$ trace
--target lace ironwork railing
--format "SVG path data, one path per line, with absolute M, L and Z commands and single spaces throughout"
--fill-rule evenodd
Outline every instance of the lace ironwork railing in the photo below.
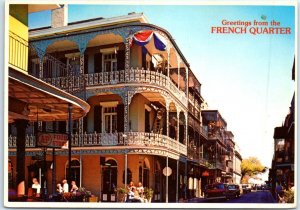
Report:
M 75 146 L 84 146 L 82 147 L 89 146 L 134 146 L 157 147 L 161 147 L 175 151 L 180 154 L 187 155 L 187 147 L 179 142 L 167 136 L 160 134 L 140 132 L 136 132 L 114 133 L 98 133 L 94 133 L 74 134 L 72 137 L 72 145 Z M 82 144 L 80 145 L 79 138 L 82 138 Z
M 187 104 L 187 98 L 184 92 L 179 89 L 174 84 L 167 76 L 161 73 L 153 71 L 136 68 L 136 69 L 131 68 L 130 70 L 123 70 L 108 72 L 95 73 L 85 74 L 84 77 L 84 84 L 88 87 L 110 85 L 131 83 L 148 84 L 156 86 L 163 88 L 167 88 L 171 93 L 175 95 L 182 103 Z M 44 78 L 44 81 L 62 89 L 66 89 L 67 88 L 66 84 L 70 83 L 74 90 L 81 89 L 79 85 L 83 85 L 80 77 L 76 76 L 71 76 L 71 78 L 67 77 L 60 77 Z
M 29 134 L 31 135 L 26 134 L 25 139 L 25 147 L 30 148 L 35 147 L 36 145 L 36 140 L 35 135 Z M 11 148 L 16 148 L 17 137 L 12 135 L 11 134 L 8 138 L 8 147 Z

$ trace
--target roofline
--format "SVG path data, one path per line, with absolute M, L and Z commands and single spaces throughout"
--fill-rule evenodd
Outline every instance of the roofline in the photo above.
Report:
M 148 22 L 147 18 L 145 17 L 143 13 L 132 13 L 132 14 L 114 17 L 108 18 L 95 18 L 68 23 L 68 25 L 66 26 L 54 28 L 52 27 L 44 27 L 40 28 L 32 29 L 29 30 L 29 37 L 34 38 L 43 37 L 55 34 L 60 34 L 76 32 L 83 30 L 88 30 L 93 28 L 97 28 L 101 27 L 110 26 L 115 24 L 122 23 L 130 21 L 140 20 L 142 22 Z
M 158 26 L 148 23 L 126 23 L 128 24 L 123 24 L 113 25 L 101 28 L 97 27 L 97 28 L 88 29 L 84 31 L 78 32 L 79 31 L 73 32 L 63 31 L 62 29 L 66 27 L 61 27 L 60 29 L 61 33 L 56 33 L 52 31 L 51 34 L 52 35 L 51 37 L 47 37 L 46 34 L 42 37 L 35 37 L 32 31 L 29 34 L 29 39 L 31 39 L 30 41 L 44 40 L 49 39 L 62 37 L 67 35 L 81 34 L 96 31 L 103 30 L 107 30 L 113 28 L 119 28 L 129 26 L 145 26 L 152 27 L 158 30 L 162 31 L 167 35 L 169 39 L 172 43 L 175 48 L 180 55 L 183 60 L 190 71 L 190 66 L 184 55 L 182 53 L 177 44 L 170 33 L 166 30 Z M 45 29 L 43 30 L 47 30 L 49 29 Z

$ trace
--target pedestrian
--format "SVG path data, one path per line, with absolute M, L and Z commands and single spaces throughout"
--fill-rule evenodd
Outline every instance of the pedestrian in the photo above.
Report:
M 76 193 L 78 190 L 78 188 L 75 181 L 72 181 L 71 184 L 71 188 L 70 192 L 74 194 L 76 194 Z
M 37 179 L 38 178 L 33 178 L 32 180 L 33 184 L 32 185 L 32 189 L 35 189 L 36 190 L 35 197 L 40 197 L 40 191 L 41 187 Z
M 63 185 L 63 191 L 64 193 L 68 193 L 69 191 L 69 186 L 66 179 L 65 179 L 62 181 Z

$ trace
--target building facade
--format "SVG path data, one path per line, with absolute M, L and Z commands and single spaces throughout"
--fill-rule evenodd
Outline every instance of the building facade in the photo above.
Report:
M 135 13 L 113 18 L 98 18 L 70 23 L 65 22 L 67 6 L 52 11 L 58 15 L 53 15 L 52 26 L 30 30 L 30 50 L 28 64 L 30 74 L 56 87 L 84 100 L 89 104 L 90 110 L 86 116 L 72 122 L 72 139 L 68 146 L 72 148 L 72 157 L 70 162 L 67 149 L 57 149 L 54 156 L 52 150 L 46 149 L 45 185 L 48 192 L 54 192 L 56 183 L 67 177 L 76 181 L 78 186 L 88 189 L 103 202 L 116 202 L 115 188 L 126 186 L 131 180 L 136 184 L 140 181 L 146 187 L 152 188 L 154 192 L 152 202 L 177 202 L 182 199 L 202 197 L 205 184 L 217 181 L 229 181 L 233 176 L 233 168 L 234 142 L 232 133 L 226 131 L 226 122 L 222 119 L 216 122 L 221 124 L 225 130 L 221 132 L 224 136 L 217 138 L 210 133 L 211 119 L 201 110 L 204 100 L 201 95 L 201 84 L 194 75 L 186 59 L 169 33 L 164 29 L 149 23 L 143 14 Z M 35 133 L 31 132 L 27 137 L 32 140 L 26 149 L 27 153 L 25 164 L 28 168 L 27 174 L 28 180 L 38 175 L 41 167 L 38 157 L 41 151 L 34 139 Z M 62 133 L 69 133 L 69 122 L 42 122 L 41 129 L 45 132 L 56 131 Z M 11 163 L 15 164 L 14 148 L 12 143 L 9 152 Z M 29 130 L 35 127 L 34 122 Z M 11 131 L 11 139 L 15 138 Z M 56 163 L 54 169 L 51 163 Z
M 242 157 L 240 153 L 240 150 L 238 146 L 236 144 L 235 146 L 234 152 L 233 165 L 233 181 L 235 184 L 239 184 L 241 183 L 242 173 L 241 169 Z

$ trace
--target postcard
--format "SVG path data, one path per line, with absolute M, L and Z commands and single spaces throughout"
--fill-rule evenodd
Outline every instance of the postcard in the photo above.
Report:
M 64 1 L 60 3 L 47 1 L 24 2 L 7 0 L 5 18 L 5 78 L 4 175 L 4 203 L 5 207 L 26 208 L 30 207 L 47 208 L 238 208 L 296 208 L 297 188 L 297 154 L 295 112 L 297 76 L 297 3 L 293 1 L 251 2 L 222 2 L 156 1 L 139 3 L 127 1 Z

